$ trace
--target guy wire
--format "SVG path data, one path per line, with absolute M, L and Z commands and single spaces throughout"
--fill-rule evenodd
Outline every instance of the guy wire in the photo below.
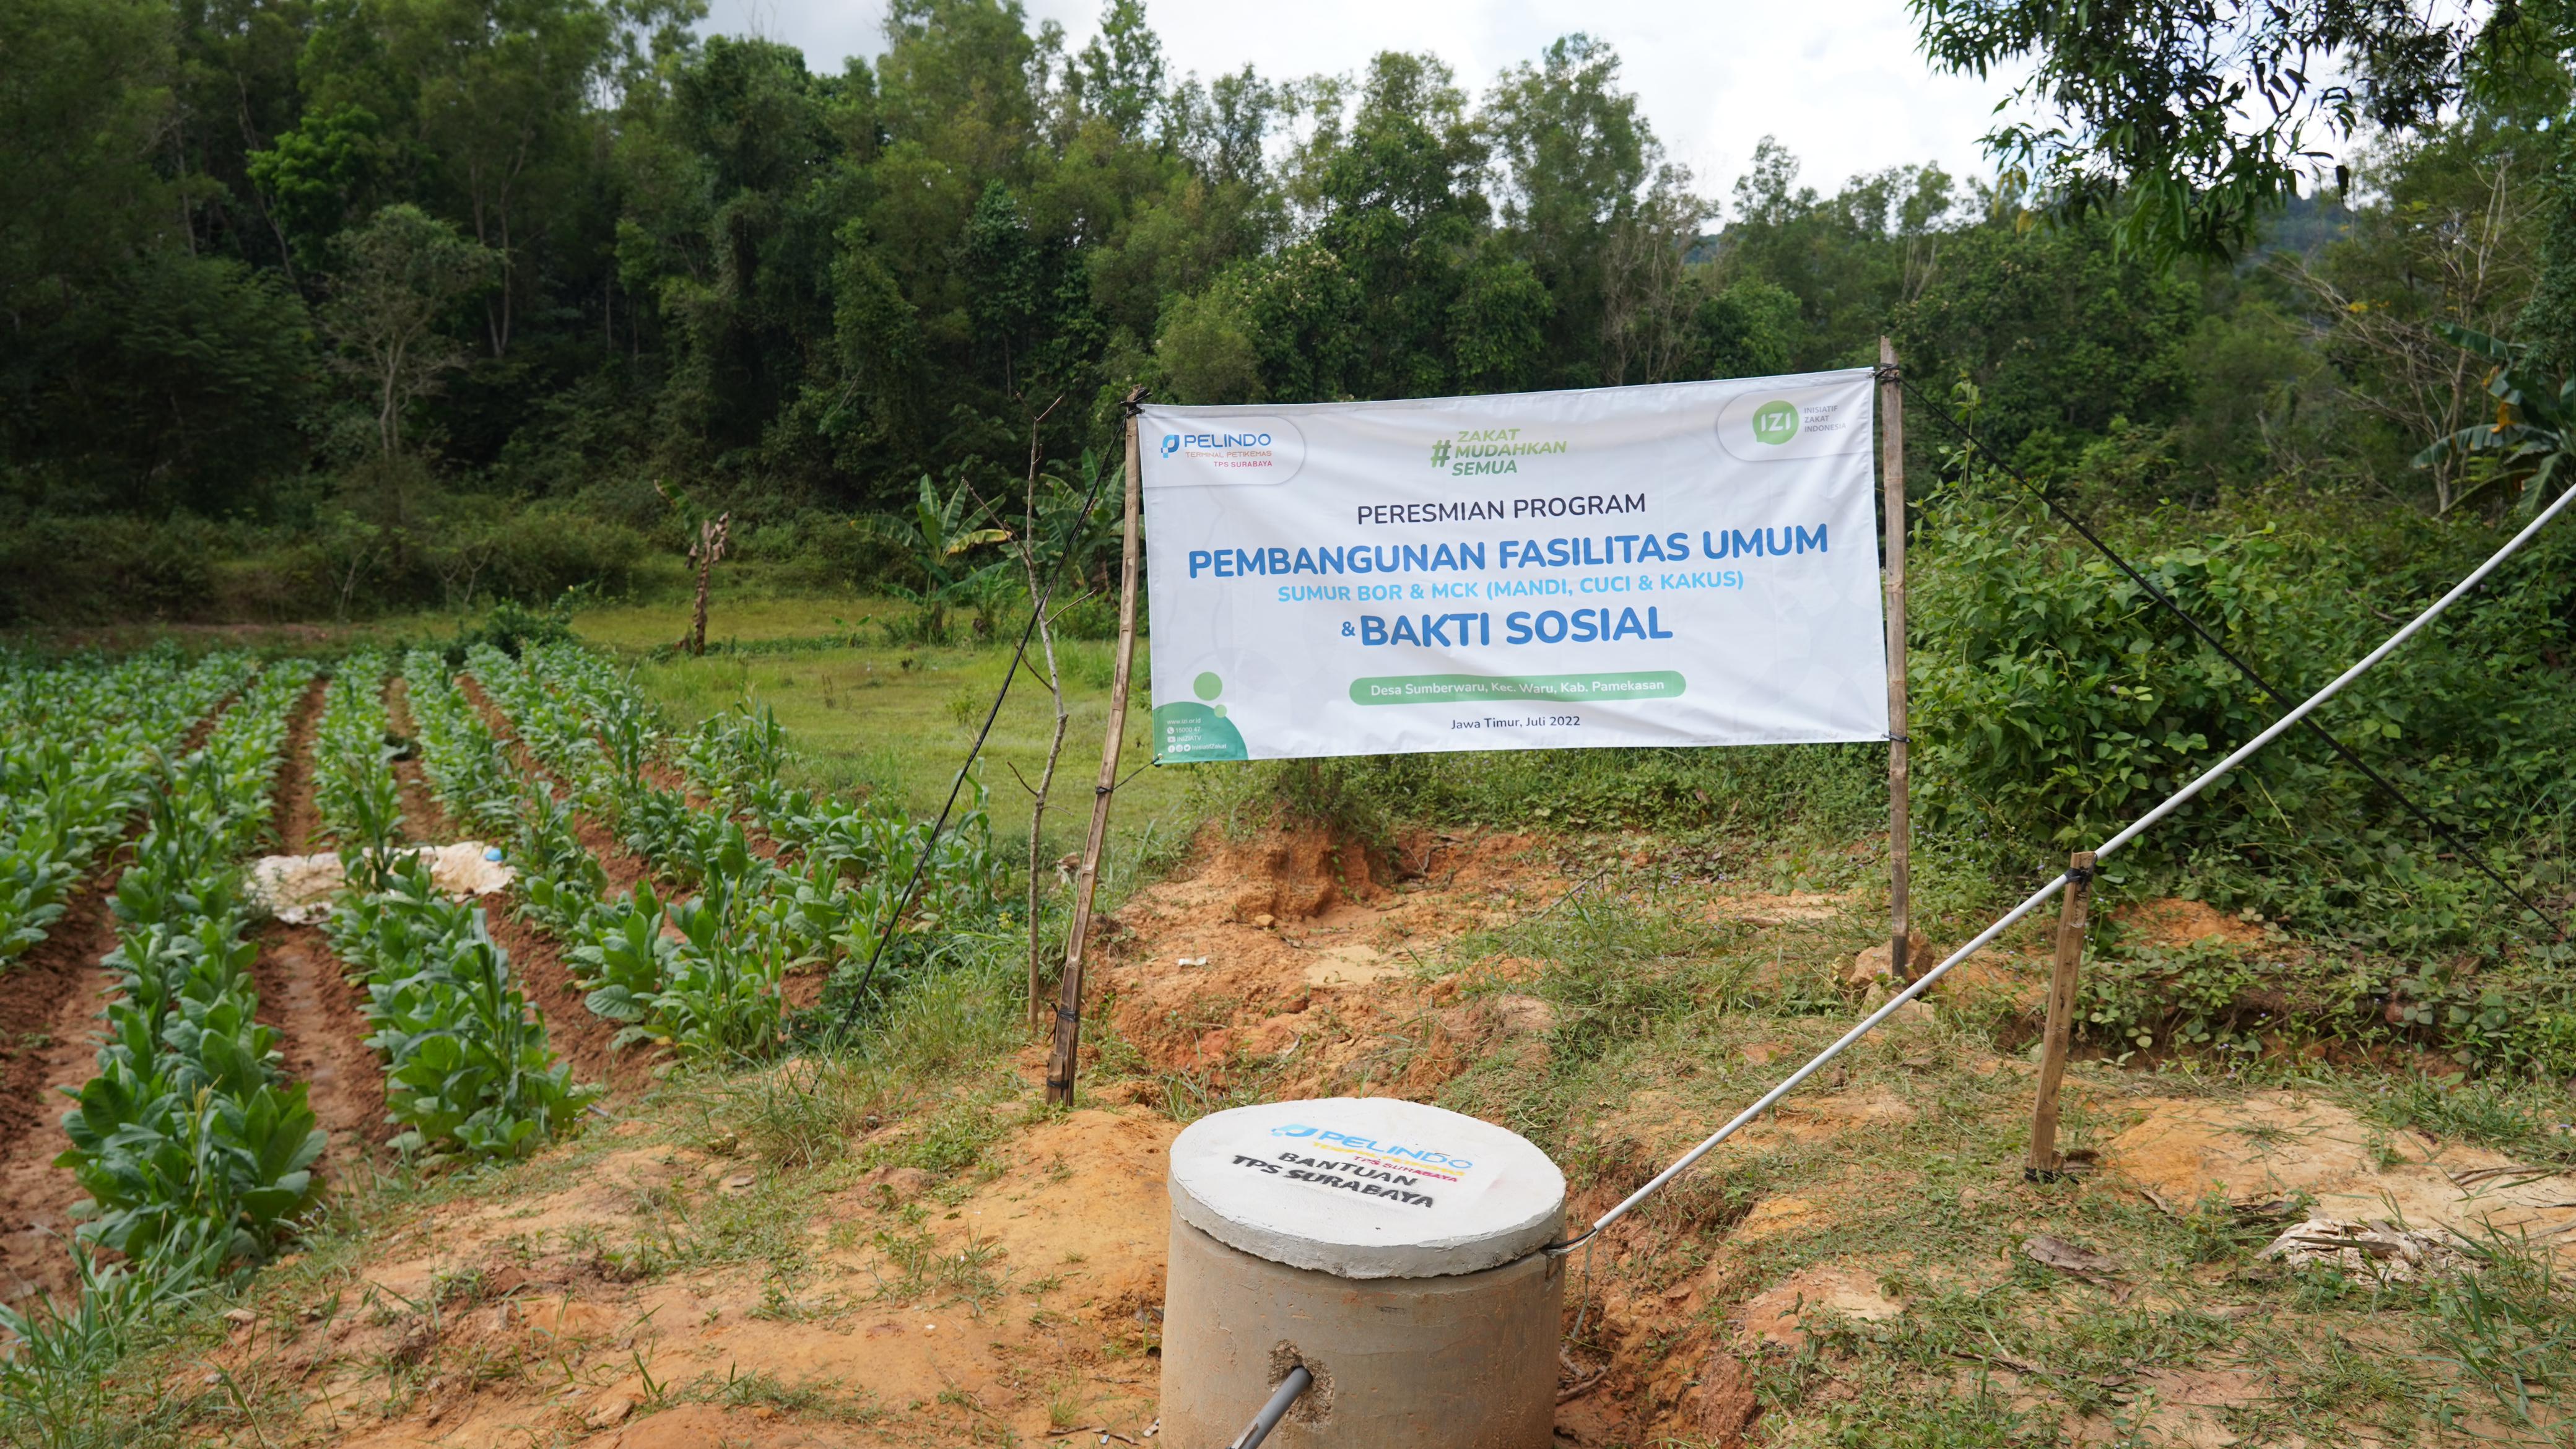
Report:
M 903 894 L 887 920 L 851 1000 L 849 1015 L 853 1021 L 866 1000 L 865 992 L 904 914 L 912 904 L 936 844 L 952 812 L 966 778 L 981 751 L 1016 678 L 1037 624 L 1060 584 L 1074 552 L 1074 544 L 1112 473 L 1124 477 L 1124 463 L 1116 470 L 1101 469 L 1067 535 L 1053 575 L 1036 601 L 1016 647 L 1014 659 L 961 767 L 941 811 L 922 847 Z M 1132 417 L 1142 391 L 1121 406 Z
M 2288 697 L 2142 573 L 2080 519 L 2008 463 L 1949 412 L 1918 389 L 1896 369 L 1898 385 L 1963 442 L 2024 489 L 2194 633 L 2270 699 L 2278 703 Z M 2311 717 L 2300 722 L 2354 768 L 2455 849 L 2469 863 L 2564 940 L 2566 926 L 2530 900 L 2487 863 L 2474 848 Z

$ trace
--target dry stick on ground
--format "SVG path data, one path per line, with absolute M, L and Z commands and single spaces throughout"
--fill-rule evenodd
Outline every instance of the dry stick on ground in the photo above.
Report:
M 1069 726 L 1069 714 L 1053 647 L 1051 621 L 1043 614 L 1047 599 L 1039 574 L 1036 503 L 1042 452 L 1040 426 L 1062 401 L 1061 395 L 1033 418 L 1024 494 L 1024 522 L 1019 551 L 1044 662 L 1053 708 L 1053 728 L 1043 770 L 1035 788 L 1028 837 L 1026 918 L 1029 932 L 1027 962 L 1027 1005 L 1029 1028 L 1033 1034 L 1045 1028 L 1047 1003 L 1041 999 L 1042 965 L 1041 909 L 1042 899 L 1042 833 L 1051 787 Z

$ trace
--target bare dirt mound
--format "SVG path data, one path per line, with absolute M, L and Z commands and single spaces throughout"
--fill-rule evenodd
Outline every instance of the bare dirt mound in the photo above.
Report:
M 1111 933 L 1104 982 L 1116 1028 L 1155 1070 L 1219 1081 L 1259 1071 L 1271 1096 L 1311 1095 L 1333 1084 L 1389 1095 L 1423 1096 L 1462 1068 L 1512 1008 L 1455 1005 L 1464 983 L 1457 973 L 1433 974 L 1425 954 L 1441 943 L 1542 910 L 1563 891 L 1564 882 L 1524 834 L 1421 834 L 1399 842 L 1390 865 L 1355 842 L 1311 827 L 1233 842 L 1211 825 L 1199 837 L 1197 866 L 1188 874 L 1144 889 L 1102 926 Z
M 2117 920 L 2125 927 L 2140 934 L 2151 944 L 2176 948 L 2210 939 L 2232 946 L 2260 945 L 2267 937 L 2261 924 L 2240 916 L 2226 914 L 2202 901 L 2169 896 L 2140 902 L 2117 911 Z
M 2131 1104 L 2142 1118 L 2106 1144 L 2104 1163 L 2171 1210 L 2186 1211 L 2213 1196 L 2238 1209 L 2308 1199 L 2307 1216 L 2361 1222 L 2381 1220 L 2479 1238 L 2492 1231 L 2576 1252 L 2576 1173 L 2555 1165 L 2531 1166 L 2474 1145 L 2376 1129 L 2339 1104 L 2293 1092 L 2265 1090 L 2233 1102 L 2161 1097 Z
M 578 1167 L 524 1193 L 429 1216 L 378 1243 L 377 1260 L 315 1302 L 241 1324 L 215 1362 L 243 1377 L 299 1390 L 301 1424 L 271 1425 L 282 1441 L 387 1446 L 433 1442 L 469 1449 L 579 1440 L 606 1446 L 1045 1442 L 1077 1427 L 1139 1443 L 1154 1421 L 1162 1257 L 1168 1231 L 1161 1159 L 1176 1126 L 1144 1112 L 1087 1110 L 1031 1124 L 977 1177 L 940 1185 L 913 1169 L 844 1174 L 798 1201 L 792 1225 L 760 1209 L 758 1165 L 646 1142 L 651 1129 L 636 1122 L 583 1146 Z M 634 1259 L 652 1236 L 697 1255 L 689 1272 L 638 1277 Z M 706 1225 L 747 1220 L 773 1225 L 761 1252 L 715 1251 Z

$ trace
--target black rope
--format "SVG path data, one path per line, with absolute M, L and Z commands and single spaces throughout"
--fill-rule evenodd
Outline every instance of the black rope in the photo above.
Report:
M 866 1000 L 865 992 L 902 917 L 913 902 L 938 839 L 950 817 L 964 783 L 984 745 L 1025 659 L 1028 644 L 1075 552 L 1074 544 L 1114 470 L 1102 470 L 1097 476 L 1081 510 L 1066 535 L 1054 575 L 1035 603 L 1015 651 L 1014 659 L 961 768 L 937 820 L 923 844 L 902 897 L 889 917 L 851 999 L 850 1015 L 854 1020 Z M 1142 390 L 1122 404 L 1122 410 L 1132 417 Z M 1123 478 L 1124 464 L 1114 472 Z
M 1902 377 L 1896 368 L 1883 367 L 1872 370 L 1892 380 L 1966 445 L 1984 455 L 1987 461 L 2033 496 L 2159 604 L 2174 615 L 2257 688 L 2277 703 L 2288 697 L 2129 562 L 2080 519 L 1999 456 L 1960 421 Z M 2471 865 L 2564 939 L 2567 929 L 2489 866 L 2473 847 L 2309 716 L 2300 722 L 2354 768 L 2460 853 Z

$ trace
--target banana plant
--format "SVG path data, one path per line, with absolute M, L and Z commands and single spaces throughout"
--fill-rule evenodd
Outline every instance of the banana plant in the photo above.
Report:
M 957 604 L 971 602 L 985 575 L 1006 567 L 1006 560 L 973 566 L 964 558 L 979 547 L 1009 540 L 1009 530 L 989 524 L 985 507 L 972 503 L 969 489 L 961 481 L 943 501 L 927 473 L 919 479 L 917 498 L 909 509 L 876 516 L 871 527 L 875 536 L 903 552 L 921 576 L 917 585 L 890 582 L 887 586 L 916 609 L 915 631 L 923 642 L 945 642 L 949 632 L 948 613 Z
M 2533 517 L 2576 479 L 2576 376 L 2548 379 L 2529 360 L 2529 349 L 2455 324 L 2441 323 L 2436 328 L 2447 340 L 2490 363 L 2484 390 L 2497 401 L 2494 420 L 2458 430 L 2434 442 L 2412 460 L 2420 468 L 2456 460 L 2484 475 L 2451 503 L 2449 512 L 2511 488 L 2519 495 L 2518 512 Z

